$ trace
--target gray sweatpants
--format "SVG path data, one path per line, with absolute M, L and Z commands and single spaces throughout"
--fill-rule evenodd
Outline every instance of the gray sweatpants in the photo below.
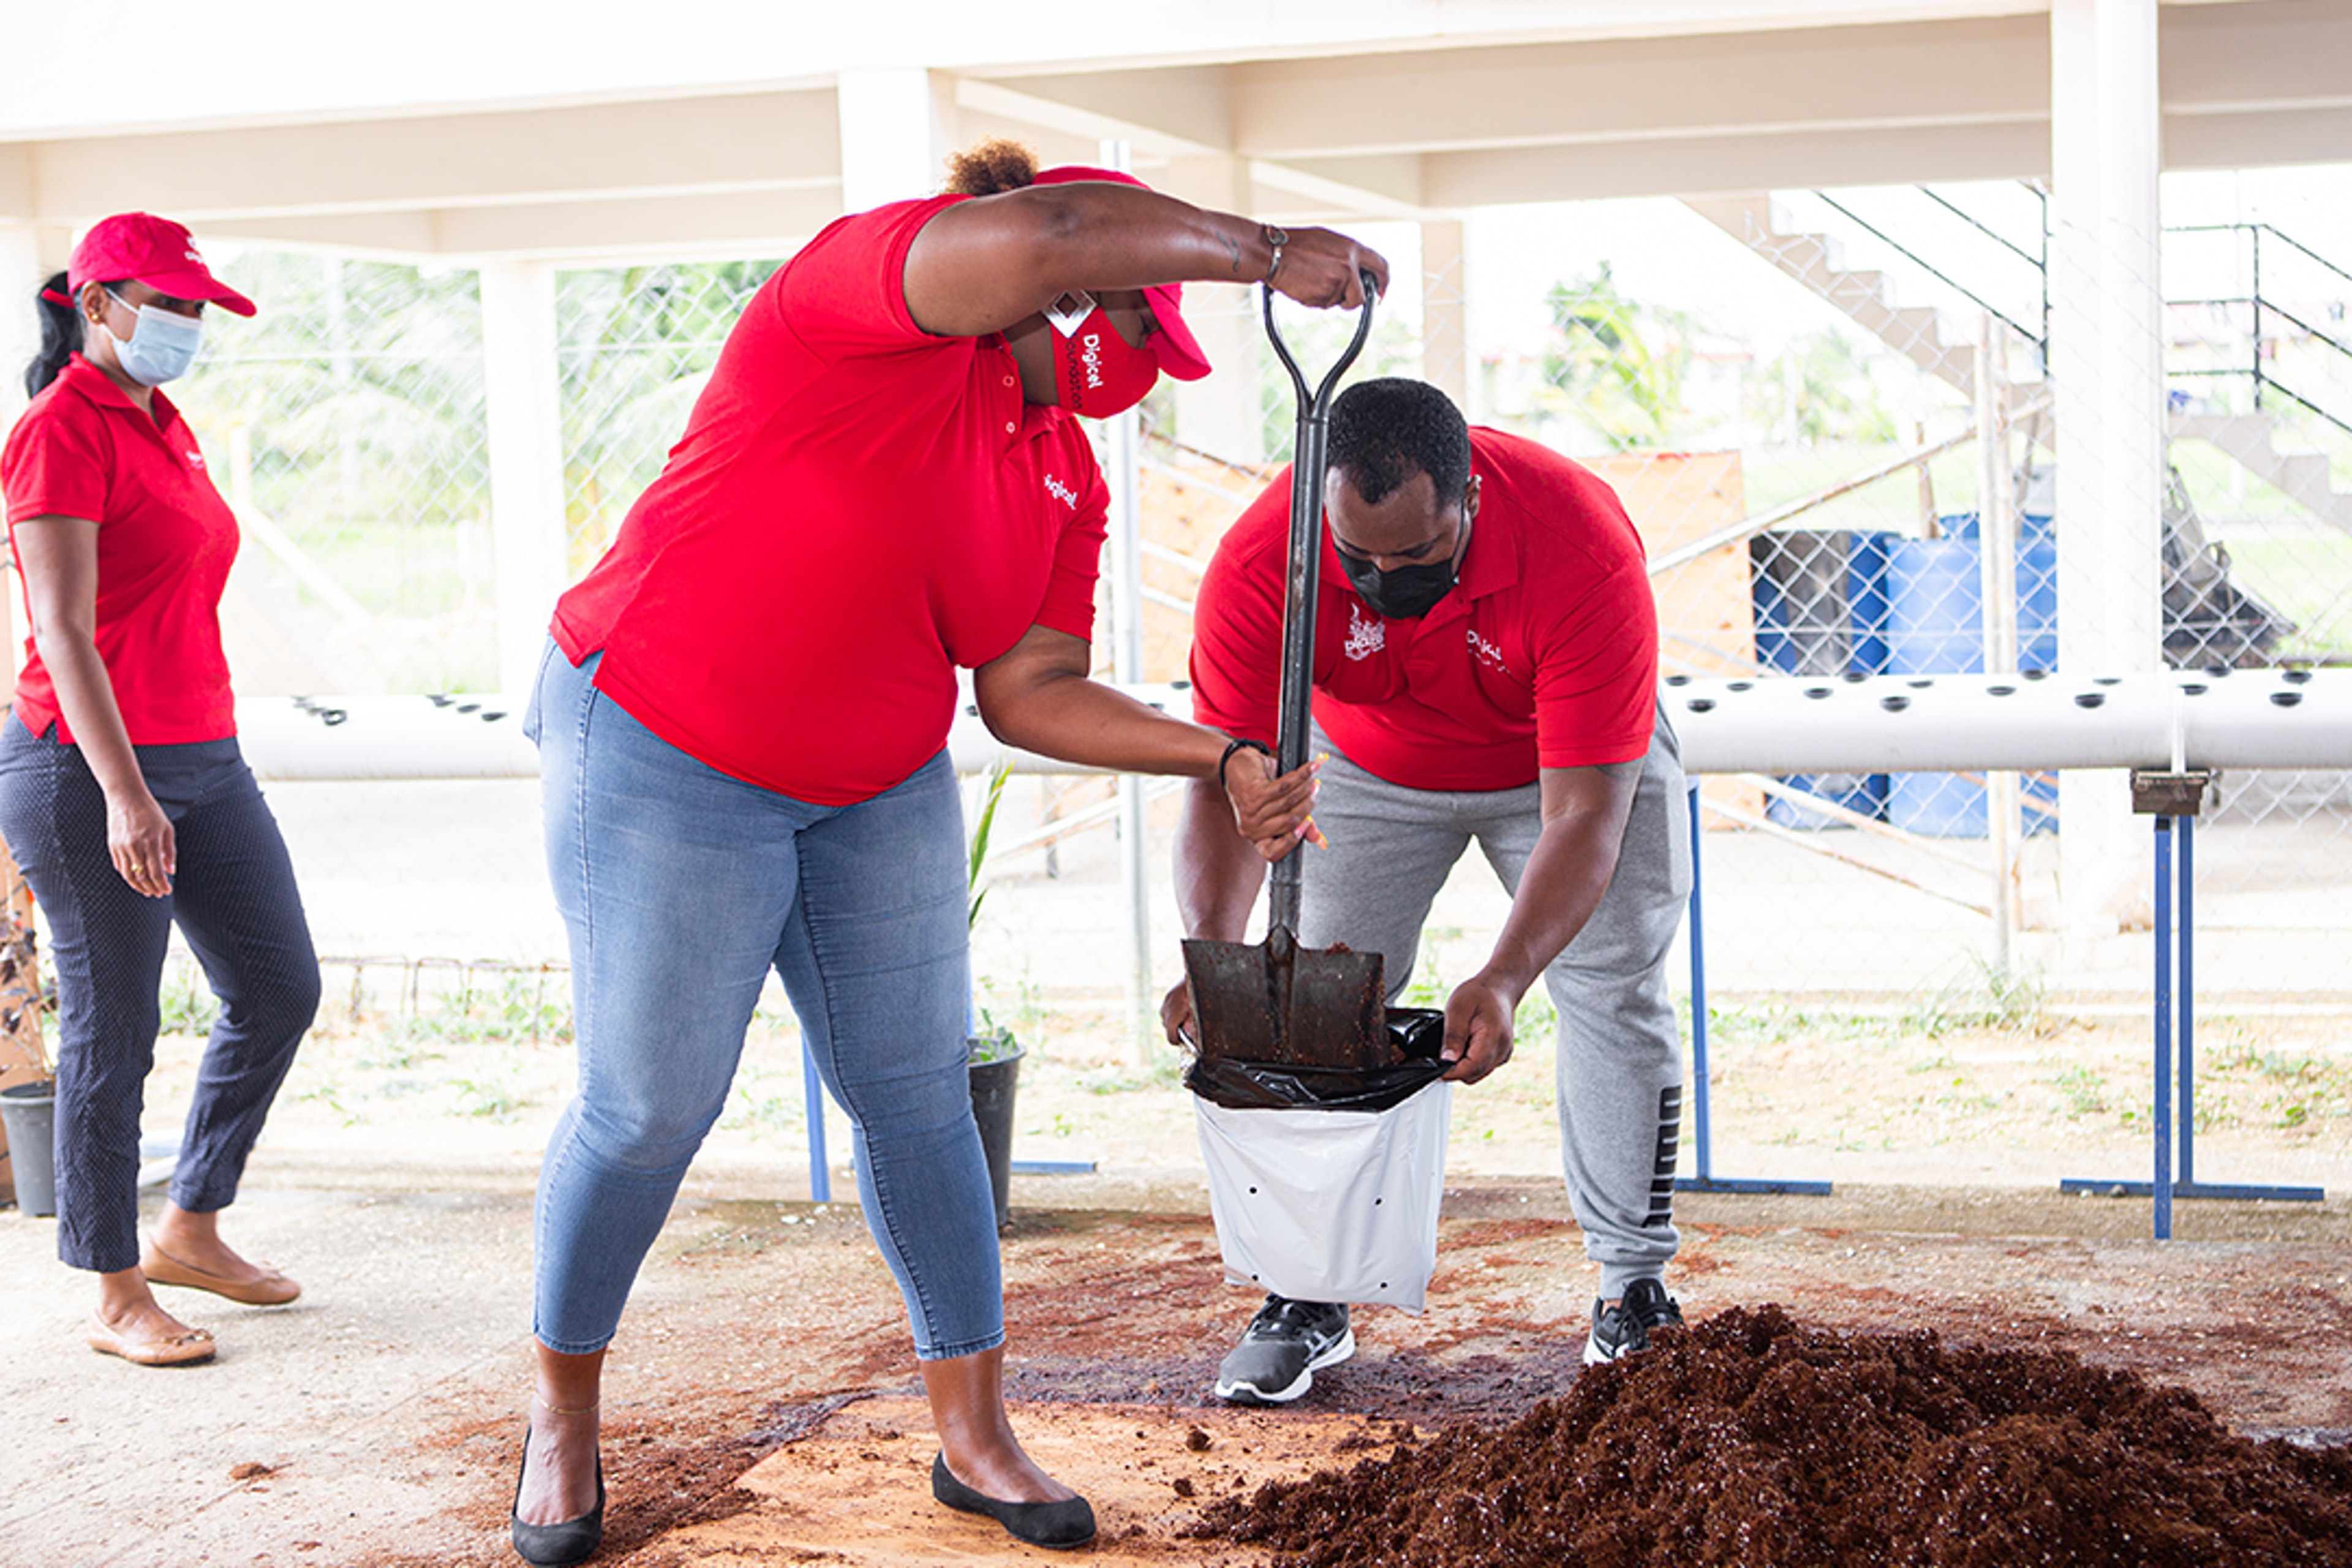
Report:
M 1602 900 L 1580 933 L 1546 970 L 1545 983 L 1558 1012 L 1557 1095 L 1566 1188 L 1601 1278 L 1601 1296 L 1615 1300 L 1634 1279 L 1657 1278 L 1679 1245 L 1670 1213 L 1682 1101 L 1680 1032 L 1664 978 L 1668 953 L 1685 910 L 1692 879 L 1685 791 L 1676 740 L 1661 706 L 1613 874 Z M 1421 930 L 1436 894 L 1472 839 L 1514 895 L 1541 828 L 1539 784 L 1499 791 L 1443 792 L 1392 785 L 1350 763 L 1318 729 L 1312 749 L 1328 754 L 1315 815 L 1331 847 L 1308 850 L 1303 871 L 1300 942 L 1382 953 L 1392 1004 L 1412 981 Z

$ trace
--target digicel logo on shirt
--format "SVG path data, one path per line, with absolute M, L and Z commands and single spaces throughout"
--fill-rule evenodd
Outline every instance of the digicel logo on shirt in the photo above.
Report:
M 1475 658 L 1491 664 L 1498 672 L 1508 674 L 1502 649 L 1496 644 L 1481 637 L 1475 627 L 1466 628 L 1467 644 Z
M 1065 505 L 1074 510 L 1077 509 L 1078 498 L 1075 489 L 1049 473 L 1043 477 L 1045 487 L 1051 495 L 1063 501 Z

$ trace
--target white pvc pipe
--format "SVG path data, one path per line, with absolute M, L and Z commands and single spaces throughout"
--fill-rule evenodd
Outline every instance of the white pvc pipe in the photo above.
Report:
M 1669 679 L 1662 689 L 1688 773 L 2198 768 L 2352 769 L 2352 670 L 2270 670 L 2158 672 L 2107 678 L 1956 675 L 1863 678 Z M 258 775 L 283 780 L 527 777 L 536 773 L 536 752 L 520 732 L 521 702 L 495 697 L 374 697 L 247 700 L 239 707 L 244 753 Z M 1003 762 L 1018 773 L 1101 773 L 1001 745 L 967 701 L 958 712 L 948 744 L 960 773 L 983 774 Z M 1152 684 L 1123 687 L 1129 696 L 1181 717 L 1191 710 L 1182 686 Z

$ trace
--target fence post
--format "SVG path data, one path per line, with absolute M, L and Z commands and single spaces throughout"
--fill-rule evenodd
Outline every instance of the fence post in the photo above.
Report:
M 1108 543 L 1113 679 L 1126 685 L 1143 679 L 1142 580 L 1141 576 L 1140 415 L 1132 407 L 1108 421 L 1106 428 L 1111 510 Z M 1154 1057 L 1148 826 L 1141 777 L 1129 772 L 1118 778 L 1118 834 L 1129 953 L 1124 991 L 1134 1058 L 1148 1066 Z M 1103 167 L 1126 173 L 1130 161 L 1128 142 L 1106 139 L 1099 149 Z
M 1984 671 L 1989 674 L 2013 673 L 2018 664 L 2017 595 L 2017 505 L 2010 462 L 2009 391 L 2004 359 L 2008 338 L 1990 311 L 1979 313 L 1976 346 L 1975 377 L 1979 467 L 1978 500 Z M 1986 776 L 1986 800 L 1992 879 L 1990 900 L 1994 931 L 1993 973 L 2003 985 L 2011 981 L 2014 936 L 2021 921 L 2018 854 L 2021 830 L 2019 777 L 2012 771 L 1990 770 Z

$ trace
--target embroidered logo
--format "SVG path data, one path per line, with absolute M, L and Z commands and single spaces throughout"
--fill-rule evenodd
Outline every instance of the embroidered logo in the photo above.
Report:
M 1475 627 L 1465 628 L 1466 642 L 1475 659 L 1490 666 L 1499 673 L 1508 674 L 1508 670 L 1501 648 L 1495 643 L 1483 637 Z
M 185 455 L 189 467 L 195 471 L 201 472 L 205 471 L 206 465 L 200 452 L 192 448 Z
M 1349 605 L 1349 621 L 1343 646 L 1344 655 L 1352 661 L 1360 661 L 1385 649 L 1385 622 L 1377 618 L 1366 618 L 1362 607 L 1352 601 Z
M 1078 498 L 1075 489 L 1051 474 L 1044 476 L 1044 483 L 1047 491 L 1074 511 L 1077 509 Z

